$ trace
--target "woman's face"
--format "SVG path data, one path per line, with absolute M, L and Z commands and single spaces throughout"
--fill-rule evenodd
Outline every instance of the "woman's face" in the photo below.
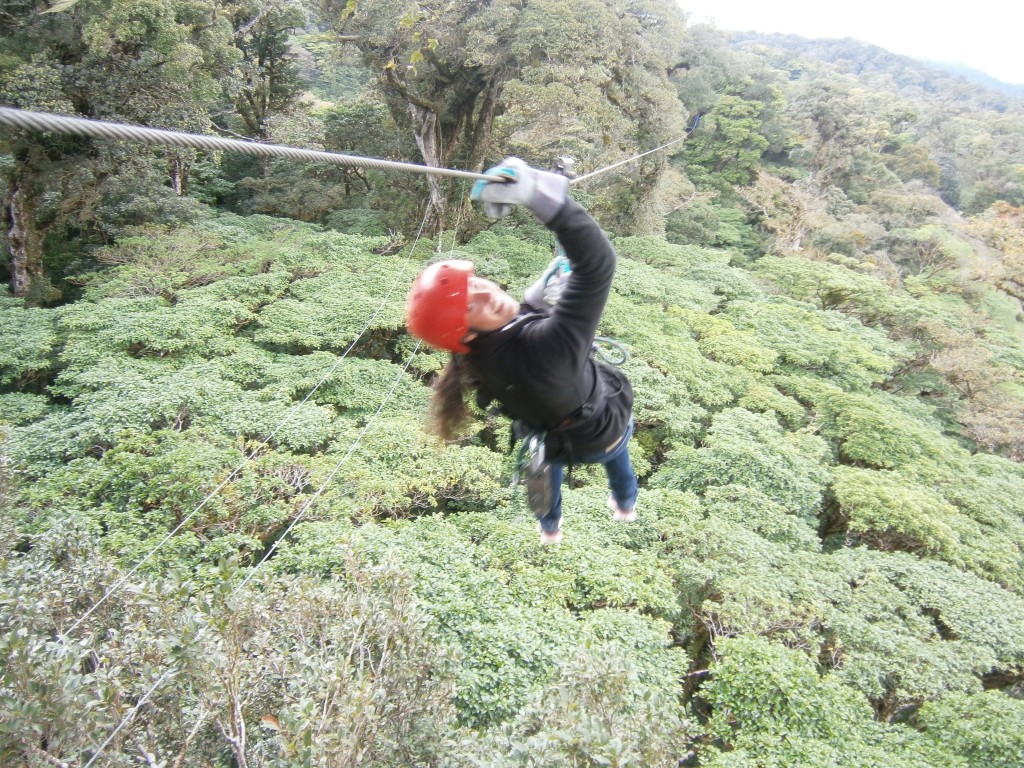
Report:
M 519 312 L 520 304 L 492 281 L 474 275 L 469 277 L 467 292 L 467 309 L 466 320 L 471 333 L 469 337 L 476 336 L 472 332 L 485 332 L 499 329 L 512 320 Z

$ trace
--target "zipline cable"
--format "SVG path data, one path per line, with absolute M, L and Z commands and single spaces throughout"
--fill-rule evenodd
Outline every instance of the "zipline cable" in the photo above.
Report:
M 660 146 L 642 153 L 586 174 L 571 179 L 570 184 L 573 185 L 590 179 L 613 169 L 632 162 L 648 155 L 662 150 L 683 141 L 688 137 L 683 136 L 666 143 Z
M 283 157 L 299 160 L 326 162 L 349 167 L 358 167 L 403 171 L 468 179 L 508 182 L 507 177 L 336 153 L 182 132 L 17 109 L 9 107 L 0 107 L 0 125 L 40 132 L 50 131 L 88 137 L 127 140 L 139 143 L 194 148 L 213 151 L 227 151 L 266 157 Z M 572 179 L 570 184 L 577 184 L 614 169 L 660 151 L 686 140 L 699 125 L 702 115 L 697 113 L 693 125 L 683 136 L 629 158 Z
M 665 149 L 686 140 L 697 128 L 699 125 L 702 115 L 698 113 L 695 117 L 693 125 L 687 131 L 684 135 L 650 150 L 640 153 L 629 158 L 583 175 L 574 177 L 570 180 L 570 184 L 573 185 L 590 179 L 611 170 L 635 161 L 646 156 Z
M 266 157 L 284 157 L 297 160 L 325 162 L 344 166 L 404 171 L 424 174 L 507 182 L 505 177 L 336 153 L 302 149 L 294 147 L 172 131 L 132 125 L 23 110 L 0 106 L 0 125 L 40 132 L 50 131 L 94 138 L 119 139 L 145 144 L 166 145 L 216 151 L 227 151 Z

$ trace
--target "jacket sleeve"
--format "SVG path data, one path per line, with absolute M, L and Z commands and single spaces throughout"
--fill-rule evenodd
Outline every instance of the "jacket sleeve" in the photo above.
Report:
M 576 202 L 569 198 L 548 225 L 560 242 L 572 267 L 566 286 L 550 317 L 542 324 L 546 345 L 552 345 L 561 353 L 570 356 L 573 366 L 580 366 L 589 355 L 594 337 L 609 294 L 616 267 L 616 256 L 610 241 L 590 214 Z

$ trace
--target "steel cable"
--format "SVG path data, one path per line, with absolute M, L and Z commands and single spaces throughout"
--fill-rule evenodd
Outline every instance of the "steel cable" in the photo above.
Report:
M 229 151 L 264 157 L 283 157 L 296 160 L 325 162 L 350 167 L 361 167 L 385 170 L 398 170 L 416 173 L 493 181 L 507 181 L 502 177 L 465 171 L 446 169 L 401 162 L 270 144 L 174 131 L 23 110 L 0 106 L 0 125 L 39 132 L 49 131 L 94 138 L 118 139 L 153 145 L 166 145 L 216 151 Z

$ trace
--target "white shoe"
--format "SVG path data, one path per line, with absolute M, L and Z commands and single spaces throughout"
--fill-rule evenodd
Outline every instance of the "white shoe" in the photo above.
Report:
M 546 545 L 557 544 L 561 542 L 563 535 L 561 529 L 561 519 L 559 522 L 559 529 L 554 532 L 545 532 L 538 521 L 538 529 L 540 533 L 540 545 Z
M 626 522 L 632 522 L 636 520 L 636 512 L 635 507 L 629 510 L 623 510 L 618 507 L 613 495 L 610 495 L 607 502 L 607 507 L 613 511 L 613 518 L 615 521 Z

